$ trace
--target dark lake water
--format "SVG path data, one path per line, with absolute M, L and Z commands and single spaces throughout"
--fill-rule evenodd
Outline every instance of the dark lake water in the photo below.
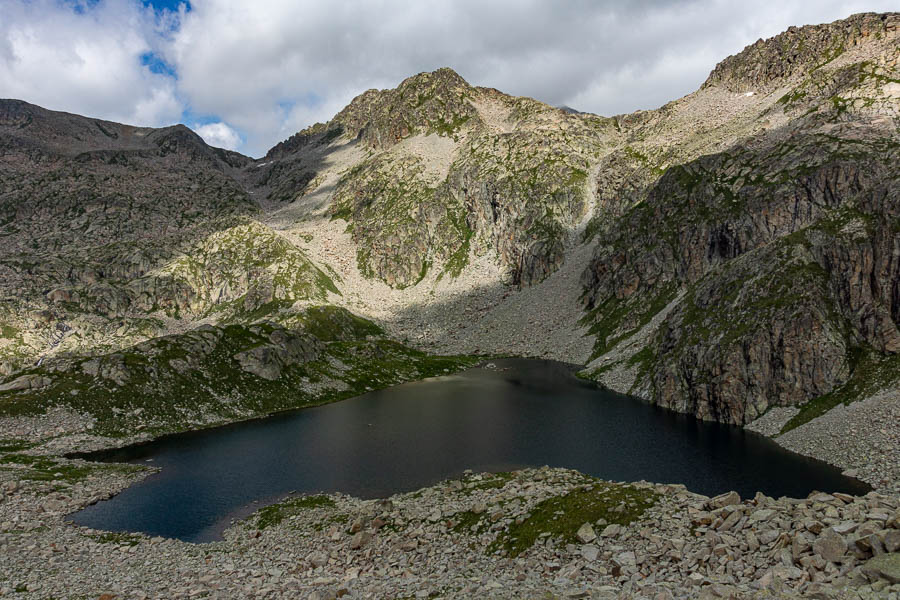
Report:
M 683 483 L 691 490 L 709 495 L 736 489 L 744 498 L 761 491 L 771 496 L 805 497 L 812 490 L 862 493 L 869 489 L 863 483 L 842 476 L 835 467 L 786 451 L 762 436 L 731 426 L 704 422 L 645 404 L 638 400 L 602 390 L 575 377 L 570 365 L 542 360 L 511 359 L 494 361 L 497 369 L 476 368 L 454 375 L 406 384 L 332 404 L 219 428 L 167 437 L 151 443 L 90 456 L 99 460 L 152 464 L 163 469 L 112 498 L 72 515 L 73 522 L 101 529 L 136 531 L 193 541 L 215 540 L 231 519 L 292 492 L 341 492 L 363 497 L 378 497 L 416 489 L 461 474 L 463 470 L 494 471 L 545 465 L 571 468 L 609 480 Z

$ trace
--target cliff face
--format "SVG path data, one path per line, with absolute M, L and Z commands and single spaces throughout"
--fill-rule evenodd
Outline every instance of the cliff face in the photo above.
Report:
M 803 404 L 842 387 L 853 375 L 856 354 L 870 350 L 887 356 L 900 350 L 897 305 L 900 191 L 900 140 L 897 133 L 900 96 L 896 15 L 863 15 L 836 24 L 797 29 L 752 46 L 718 66 L 704 87 L 742 90 L 764 85 L 777 100 L 760 112 L 757 122 L 775 124 L 725 149 L 670 168 L 644 192 L 644 198 L 601 231 L 592 264 L 584 274 L 585 302 L 598 337 L 591 371 L 597 379 L 615 381 L 656 403 L 701 417 L 735 423 L 748 423 L 772 406 Z M 798 46 L 815 52 L 835 43 L 843 46 L 824 64 L 797 59 Z M 641 333 L 648 345 L 626 357 L 615 350 L 661 314 L 665 316 Z

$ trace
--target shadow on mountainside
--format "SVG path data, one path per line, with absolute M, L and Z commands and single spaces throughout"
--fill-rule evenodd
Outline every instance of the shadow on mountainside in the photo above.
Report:
M 580 276 L 585 264 L 584 256 L 590 256 L 590 246 L 575 247 L 559 270 L 539 284 L 519 289 L 496 280 L 477 283 L 465 288 L 428 295 L 421 301 L 407 304 L 381 320 L 389 331 L 403 336 L 416 346 L 433 353 L 486 353 L 548 358 L 583 365 L 590 355 L 593 342 L 579 322 L 584 315 L 580 297 Z

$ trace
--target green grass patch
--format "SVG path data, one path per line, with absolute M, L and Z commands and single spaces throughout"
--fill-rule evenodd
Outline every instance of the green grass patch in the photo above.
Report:
M 320 520 L 312 525 L 315 531 L 324 531 L 328 526 L 336 524 L 339 525 L 346 525 L 349 521 L 349 516 L 345 514 L 335 514 Z
M 487 529 L 488 525 L 486 518 L 486 513 L 476 513 L 472 511 L 462 511 L 453 516 L 454 522 L 450 530 L 456 533 L 465 535 L 472 534 L 478 535 Z
M 256 519 L 256 527 L 261 530 L 279 524 L 289 517 L 308 510 L 323 508 L 334 508 L 336 505 L 333 499 L 325 495 L 314 495 L 290 499 L 283 502 L 264 507 L 255 513 Z
M 470 119 L 470 115 L 454 115 L 452 119 L 448 122 L 441 117 L 439 117 L 430 123 L 430 131 L 434 132 L 441 136 L 447 137 L 451 137 L 461 129 L 466 123 Z
M 0 453 L 18 452 L 24 450 L 34 447 L 36 444 L 28 441 L 15 439 L 0 439 Z
M 611 524 L 627 525 L 641 518 L 646 511 L 656 503 L 659 495 L 650 490 L 627 485 L 598 482 L 586 489 L 582 487 L 560 496 L 555 496 L 539 502 L 532 510 L 530 516 L 520 524 L 512 524 L 508 531 L 501 533 L 493 544 L 488 548 L 489 553 L 498 550 L 511 557 L 516 557 L 531 548 L 542 534 L 546 534 L 563 544 L 576 542 L 576 533 L 583 523 L 595 524 L 600 518 Z
M 88 537 L 101 544 L 110 544 L 132 546 L 137 546 L 144 538 L 142 536 L 126 532 L 107 532 L 97 535 L 89 535 Z
M 45 456 L 36 456 L 12 453 L 0 457 L 0 464 L 10 465 L 14 464 L 24 468 L 16 469 L 18 478 L 23 480 L 40 481 L 52 481 L 57 480 L 71 483 L 85 479 L 94 470 L 93 466 L 61 462 Z
M 591 241 L 598 235 L 602 233 L 608 222 L 608 217 L 605 215 L 597 215 L 592 217 L 591 217 L 582 235 L 581 242 L 586 243 Z
M 850 104 L 851 100 L 838 96 L 833 96 L 828 99 L 832 105 L 833 110 L 839 115 L 847 111 Z
M 462 272 L 464 268 L 468 265 L 471 242 L 474 232 L 470 229 L 467 226 L 463 232 L 463 240 L 461 244 L 448 258 L 441 276 L 445 273 L 454 278 L 458 277 Z
M 798 88 L 784 95 L 778 99 L 778 103 L 788 105 L 792 104 L 800 100 L 806 96 L 807 92 Z
M 515 479 L 515 474 L 511 472 L 500 472 L 491 474 L 485 474 L 482 480 L 478 481 L 474 481 L 468 478 L 464 480 L 467 484 L 464 490 L 470 493 L 477 490 L 482 490 L 499 489 L 505 487 L 507 483 Z M 468 484 L 472 484 L 470 488 Z
M 811 72 L 819 69 L 829 64 L 843 54 L 846 50 L 844 45 L 840 43 L 825 51 L 821 56 L 823 61 L 816 65 L 810 70 Z
M 57 481 L 71 484 L 81 481 L 94 474 L 115 472 L 127 474 L 132 474 L 145 470 L 141 466 L 125 464 L 81 463 L 55 457 L 20 454 L 13 452 L 0 456 L 0 469 L 14 473 L 16 478 L 21 480 L 46 482 Z
M 631 336 L 650 322 L 654 316 L 666 307 L 677 294 L 677 286 L 673 283 L 668 283 L 649 293 L 635 294 L 628 298 L 622 299 L 611 296 L 590 312 L 581 323 L 590 326 L 590 334 L 596 337 L 591 361 L 609 351 L 621 341 Z
M 653 347 L 648 345 L 628 358 L 627 363 L 628 366 L 638 366 L 638 372 L 635 378 L 635 385 L 643 381 L 644 377 L 651 373 L 656 360 L 656 353 Z
M 342 341 L 358 339 L 363 339 L 370 336 L 381 337 L 385 335 L 384 330 L 373 322 L 358 316 L 342 308 L 331 305 L 325 305 L 308 308 L 300 315 L 294 319 L 289 320 L 291 326 L 295 326 L 323 341 Z
M 328 129 L 322 137 L 319 143 L 322 144 L 327 144 L 337 138 L 344 133 L 344 126 L 339 124 L 329 129 Z

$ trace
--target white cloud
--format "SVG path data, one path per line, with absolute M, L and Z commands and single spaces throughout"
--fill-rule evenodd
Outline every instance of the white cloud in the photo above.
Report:
M 896 0 L 788 0 L 764 4 L 721 0 L 635 0 L 628 2 L 581 0 L 461 0 L 445 3 L 393 0 L 328 3 L 288 0 L 251 3 L 234 0 L 193 0 L 189 12 L 156 14 L 137 0 L 101 0 L 72 11 L 72 3 L 49 0 L 0 0 L 0 96 L 20 98 L 49 107 L 152 126 L 178 121 L 188 108 L 190 116 L 224 123 L 239 135 L 239 150 L 257 156 L 311 122 L 327 120 L 355 95 L 371 87 L 392 87 L 411 74 L 450 65 L 472 83 L 607 115 L 657 106 L 697 89 L 717 62 L 762 37 L 774 35 L 790 26 L 832 21 L 856 12 L 896 10 Z M 162 55 L 177 75 L 154 72 L 140 61 L 147 51 Z
M 195 0 L 166 53 L 181 75 L 180 90 L 197 110 L 214 113 L 236 126 L 246 137 L 245 150 L 257 154 L 311 122 L 328 119 L 356 94 L 372 87 L 392 87 L 411 74 L 450 65 L 472 83 L 602 114 L 611 114 L 656 107 L 696 89 L 719 60 L 761 37 L 772 36 L 790 26 L 835 20 L 863 10 L 889 10 L 897 0 L 873 0 L 867 3 L 824 0 L 813 3 L 798 0 L 759 4 L 713 0 L 645 0 L 626 3 L 577 0 L 563 3 L 537 0 L 458 0 L 452 3 L 389 1 L 328 4 L 290 0 L 270 0 L 263 5 L 222 0 Z
M 233 150 L 239 148 L 242 142 L 240 135 L 232 128 L 225 123 L 221 122 L 216 122 L 193 128 L 194 130 L 208 145 Z
M 18 1 L 0 0 L 0 77 L 0 96 L 20 98 L 53 109 L 63 110 L 145 125 L 165 125 L 179 120 L 183 107 L 176 97 L 175 80 L 162 74 L 154 73 L 141 63 L 141 56 L 152 50 L 152 16 L 135 4 L 123 2 L 112 2 L 78 12 L 65 5 L 49 0 Z

